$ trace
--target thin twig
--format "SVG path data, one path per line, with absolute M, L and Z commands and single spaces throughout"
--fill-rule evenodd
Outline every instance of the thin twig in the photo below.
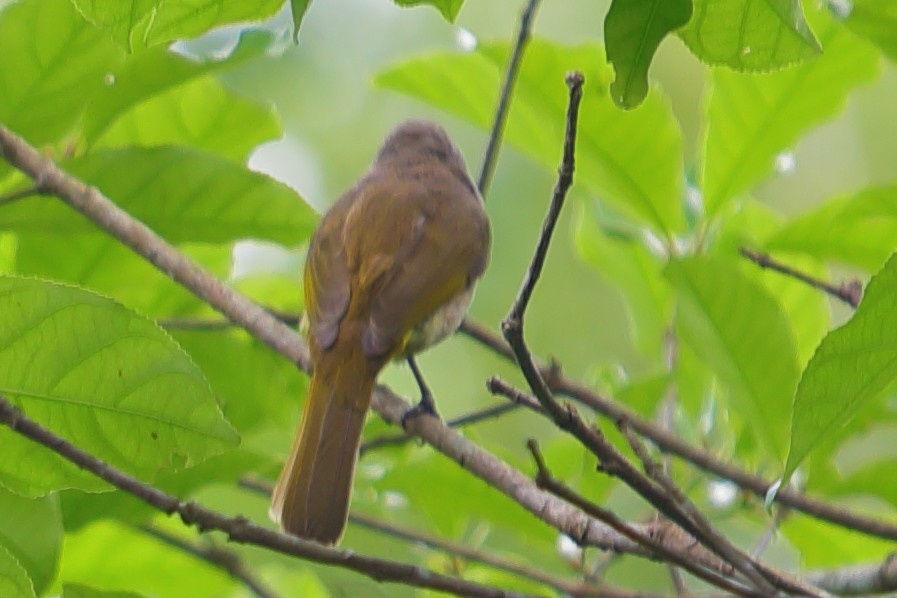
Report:
M 671 453 L 699 468 L 732 482 L 759 497 L 764 498 L 773 482 L 751 473 L 718 458 L 702 448 L 690 445 L 672 432 L 645 419 L 619 402 L 603 396 L 591 388 L 560 374 L 552 380 L 552 389 L 559 394 L 571 398 L 613 421 L 625 421 L 637 432 L 647 438 L 665 452 Z M 897 542 L 897 525 L 886 521 L 864 516 L 829 502 L 789 489 L 782 489 L 775 495 L 775 502 L 815 518 L 868 535 Z M 470 320 L 464 320 L 460 331 L 508 360 L 514 360 L 514 354 L 506 341 L 480 324 Z M 513 387 L 506 388 L 512 393 L 506 395 L 501 387 L 495 387 L 492 394 L 501 394 L 515 400 Z M 539 370 L 548 371 L 543 365 Z
M 28 197 L 40 194 L 42 190 L 36 185 L 20 190 L 10 192 L 4 195 L 0 196 L 0 206 L 4 206 Z
M 881 594 L 885 592 L 894 591 L 897 586 L 897 553 L 891 553 L 882 563 L 874 565 L 858 565 L 845 567 L 834 571 L 825 571 L 811 572 L 807 578 L 814 584 L 840 596 L 860 596 Z
M 595 504 L 581 496 L 551 474 L 542 456 L 536 441 L 530 440 L 527 445 L 537 466 L 536 482 L 539 487 L 545 489 L 566 501 L 575 505 L 592 516 L 608 525 L 633 541 L 645 547 L 658 558 L 677 565 L 688 571 L 697 577 L 725 590 L 741 596 L 764 596 L 765 594 L 746 587 L 719 572 L 698 565 L 693 555 L 681 553 L 671 549 L 662 542 L 657 540 L 653 534 L 646 533 L 619 517 L 611 511 Z
M 498 153 L 500 148 L 507 119 L 509 107 L 518 76 L 524 52 L 531 36 L 532 25 L 539 0 L 527 0 L 527 4 L 521 15 L 519 29 L 515 44 L 511 52 L 494 117 L 477 184 L 478 189 L 483 197 L 487 195 L 497 162 Z
M 461 596 L 492 597 L 511 597 L 519 594 L 448 576 L 420 567 L 362 555 L 355 552 L 331 548 L 259 526 L 242 517 L 231 517 L 209 509 L 195 502 L 185 502 L 159 489 L 144 483 L 86 452 L 30 419 L 0 395 L 0 422 L 19 434 L 52 450 L 79 467 L 88 471 L 119 489 L 138 498 L 153 507 L 169 515 L 177 513 L 186 525 L 195 526 L 202 532 L 213 530 L 225 532 L 230 541 L 262 547 L 277 552 L 356 571 L 379 581 L 388 581 L 449 592 Z
M 858 307 L 861 299 L 863 290 L 862 285 L 858 280 L 844 282 L 837 286 L 819 279 L 773 259 L 770 255 L 741 246 L 740 251 L 742 255 L 762 268 L 772 270 L 786 275 L 824 292 L 854 308 Z
M 451 428 L 458 429 L 490 419 L 498 417 L 509 412 L 517 410 L 521 405 L 514 402 L 505 402 L 468 413 L 446 421 L 446 425 Z M 358 453 L 362 456 L 371 451 L 388 446 L 402 445 L 412 439 L 410 435 L 403 433 L 385 434 L 362 443 Z M 528 396 L 522 400 L 529 400 Z
M 158 325 L 170 330 L 199 330 L 208 331 L 223 330 L 235 327 L 241 325 L 227 319 L 215 318 L 216 319 L 199 317 L 195 318 L 185 317 L 174 317 L 170 318 L 163 318 L 157 320 Z M 298 325 L 302 318 L 302 314 L 282 311 L 267 307 L 263 307 L 268 313 L 289 327 L 294 328 Z
M 278 594 L 269 588 L 252 574 L 246 567 L 241 558 L 235 552 L 210 544 L 199 544 L 188 541 L 152 525 L 147 524 L 139 527 L 143 532 L 168 545 L 176 548 L 192 556 L 223 570 L 230 576 L 244 585 L 259 598 L 277 598 Z

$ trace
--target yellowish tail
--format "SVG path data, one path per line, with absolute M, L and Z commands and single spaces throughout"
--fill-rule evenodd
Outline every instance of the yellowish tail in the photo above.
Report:
M 365 358 L 359 354 L 356 363 L 327 358 L 316 364 L 300 426 L 290 454 L 273 492 L 270 516 L 288 533 L 325 544 L 334 544 L 340 539 L 346 523 L 353 476 L 361 433 L 378 369 L 365 362 Z

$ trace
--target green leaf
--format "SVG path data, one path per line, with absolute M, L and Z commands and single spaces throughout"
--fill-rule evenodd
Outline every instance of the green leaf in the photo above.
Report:
M 105 86 L 106 76 L 118 67 L 125 55 L 100 33 L 78 16 L 69 0 L 24 0 L 5 8 L 0 15 L 0 121 L 35 145 L 57 141 L 73 127 L 89 100 Z
M 290 0 L 291 6 L 291 11 L 293 26 L 293 39 L 295 43 L 298 43 L 299 33 L 302 21 L 312 1 L 313 0 Z
M 790 476 L 801 461 L 829 431 L 840 427 L 865 403 L 877 399 L 897 378 L 897 311 L 895 301 L 897 294 L 897 253 L 887 261 L 880 272 L 870 280 L 861 303 L 851 320 L 825 337 L 803 373 L 795 395 L 790 447 L 784 477 Z
M 139 477 L 151 479 L 160 473 L 188 467 L 237 444 L 238 436 L 226 422 L 201 371 L 165 332 L 147 319 L 106 298 L 78 288 L 26 278 L 0 277 L 0 368 L 1 392 L 32 418 L 92 454 Z M 4 458 L 0 465 L 0 483 L 17 493 L 33 496 L 64 488 L 96 489 L 105 487 L 52 452 L 5 428 L 0 433 L 0 443 L 4 448 Z
M 62 598 L 143 598 L 143 595 L 128 591 L 111 591 L 95 589 L 89 586 L 75 583 L 67 583 L 63 585 Z
M 879 72 L 878 53 L 829 18 L 821 18 L 817 28 L 825 49 L 824 54 L 805 64 L 781 72 L 759 75 L 747 75 L 719 69 L 713 71 L 705 125 L 701 177 L 706 209 L 711 216 L 733 198 L 747 191 L 769 174 L 773 166 L 775 155 L 795 143 L 806 131 L 837 114 L 844 106 L 847 95 L 853 88 L 874 78 Z
M 11 598 L 36 598 L 35 591 L 31 581 L 28 576 L 26 571 L 10 552 L 6 550 L 3 546 L 0 546 L 0 595 Z
M 62 525 L 59 505 L 57 497 L 48 497 L 37 499 L 23 498 L 0 487 L 0 512 L 3 518 L 0 528 L 0 548 L 6 549 L 26 571 L 32 581 L 35 592 L 41 596 L 55 579 L 62 546 Z M 1 593 L 4 597 L 9 594 Z
M 893 542 L 884 540 L 854 531 L 848 528 L 810 517 L 789 517 L 782 525 L 782 532 L 790 544 L 799 550 L 802 566 L 808 569 L 840 569 L 852 564 L 858 564 L 879 561 L 893 549 Z
M 608 61 L 613 64 L 616 75 L 610 89 L 614 100 L 620 107 L 628 109 L 639 105 L 648 94 L 648 69 L 660 42 L 671 32 L 688 23 L 692 13 L 692 0 L 614 0 L 604 22 L 604 35 Z
M 203 302 L 144 259 L 112 237 L 99 234 L 58 235 L 52 232 L 36 233 L 18 234 L 19 246 L 16 269 L 19 274 L 36 276 L 76 284 L 110 296 L 130 307 L 150 316 L 198 315 L 212 311 Z M 232 247 L 225 245 L 182 245 L 178 248 L 190 258 L 220 278 L 226 278 L 230 270 Z
M 684 228 L 682 201 L 684 189 L 681 133 L 667 101 L 657 89 L 652 89 L 642 106 L 632 111 L 620 112 L 606 91 L 612 74 L 598 45 L 567 47 L 534 38 L 528 49 L 509 116 L 505 139 L 552 172 L 557 169 L 562 147 L 568 91 L 563 83 L 565 72 L 574 69 L 582 71 L 586 78 L 579 125 L 576 182 L 626 214 L 666 234 Z M 485 130 L 491 126 L 494 103 L 503 76 L 508 48 L 507 44 L 482 44 L 474 54 L 437 54 L 414 59 L 380 73 L 375 80 L 378 85 L 403 92 L 469 121 Z
M 739 71 L 753 72 L 774 70 L 811 59 L 821 52 L 821 47 L 807 24 L 799 0 L 730 0 L 726 2 L 715 0 L 694 0 L 694 18 L 680 33 L 681 38 L 702 61 L 711 65 L 724 65 Z
M 85 19 L 107 33 L 117 44 L 128 50 L 166 43 L 176 39 L 195 37 L 215 27 L 232 23 L 263 20 L 275 14 L 282 5 L 282 0 L 243 0 L 239 2 L 224 0 L 182 0 L 175 2 L 160 0 L 72 0 Z
M 464 0 L 394 0 L 395 4 L 402 7 L 411 7 L 424 4 L 432 6 L 439 11 L 446 20 L 450 22 L 454 21 L 463 4 Z
M 576 244 L 580 254 L 590 265 L 594 266 L 597 273 L 612 283 L 622 296 L 626 309 L 632 336 L 637 346 L 647 354 L 657 354 L 672 316 L 672 294 L 667 283 L 663 278 L 661 260 L 655 257 L 636 239 L 601 229 L 594 214 L 587 210 L 582 210 L 577 217 L 577 226 L 575 236 Z
M 217 73 L 239 65 L 250 59 L 260 56 L 270 45 L 273 38 L 270 33 L 258 31 L 244 31 L 240 36 L 235 48 L 227 57 L 217 60 L 197 61 L 174 53 L 165 48 L 155 48 L 129 56 L 112 80 L 96 94 L 86 111 L 84 122 L 84 135 L 88 145 L 92 144 L 118 117 L 139 104 L 176 87 L 211 74 Z
M 799 252 L 818 258 L 835 260 L 862 267 L 870 271 L 876 271 L 897 247 L 897 184 L 869 188 L 856 193 L 834 199 L 811 211 L 792 220 L 768 240 L 766 247 L 771 250 L 779 250 Z
M 850 9 L 844 22 L 852 31 L 874 43 L 893 61 L 897 61 L 897 5 L 891 0 L 853 0 L 849 3 Z
M 683 341 L 704 361 L 710 366 L 730 390 L 734 408 L 765 445 L 769 454 L 777 458 L 783 458 L 791 407 L 798 376 L 795 344 L 790 326 L 780 307 L 763 288 L 743 275 L 732 261 L 704 258 L 671 261 L 664 273 L 679 292 L 679 307 L 677 315 L 677 329 Z
M 317 218 L 313 210 L 289 187 L 232 161 L 183 147 L 101 150 L 64 163 L 66 170 L 101 190 L 122 208 L 173 243 L 190 242 L 222 243 L 245 238 L 266 239 L 285 244 L 298 244 L 309 239 Z M 92 223 L 76 214 L 66 205 L 53 198 L 42 197 L 6 206 L 0 213 L 0 227 L 22 232 L 55 233 L 65 235 L 101 232 Z
M 253 149 L 263 142 L 280 137 L 281 128 L 272 106 L 263 106 L 253 101 L 240 98 L 228 90 L 215 79 L 207 76 L 160 94 L 138 105 L 115 121 L 98 140 L 95 147 L 185 145 L 239 161 L 245 161 Z
M 100 522 L 66 536 L 65 558 L 61 562 L 60 578 L 68 585 L 76 583 L 98 588 L 124 588 L 154 597 L 217 598 L 234 595 L 238 586 L 221 568 L 201 560 L 178 548 L 172 547 L 139 530 L 112 522 Z M 170 526 L 168 532 L 178 534 L 184 531 Z M 157 525 L 164 526 L 165 522 L 161 520 Z M 195 541 L 189 535 L 186 540 Z

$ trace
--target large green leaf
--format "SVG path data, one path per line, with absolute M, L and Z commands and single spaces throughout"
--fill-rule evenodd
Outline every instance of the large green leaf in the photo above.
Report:
M 576 181 L 627 214 L 665 233 L 682 229 L 684 225 L 682 198 L 684 189 L 681 133 L 667 101 L 657 89 L 651 89 L 644 103 L 635 110 L 624 112 L 618 109 L 607 92 L 612 73 L 598 45 L 563 46 L 535 38 L 529 47 L 519 79 L 507 126 L 506 140 L 552 171 L 556 170 L 561 154 L 567 98 L 564 76 L 571 69 L 582 70 L 586 80 L 579 122 Z M 380 73 L 376 80 L 378 85 L 403 92 L 461 117 L 484 129 L 490 128 L 495 100 L 504 71 L 508 44 L 482 44 L 474 54 L 438 54 L 414 59 Z
M 724 2 L 716 0 L 694 0 L 694 16 L 689 25 L 680 32 L 681 37 L 693 52 L 704 62 L 711 65 L 724 65 L 740 71 L 769 71 L 807 60 L 820 53 L 821 48 L 804 18 L 800 0 L 731 0 Z
M 662 274 L 662 262 L 648 251 L 638 239 L 601 229 L 592 211 L 584 210 L 577 217 L 576 244 L 581 256 L 603 277 L 609 280 L 621 294 L 626 307 L 633 339 L 638 347 L 647 354 L 657 355 L 672 316 L 672 293 Z
M 177 39 L 194 37 L 215 27 L 231 23 L 262 20 L 276 14 L 284 0 L 242 0 L 238 2 L 226 0 L 180 0 L 176 2 L 161 0 L 71 0 L 86 19 L 104 31 L 117 43 L 128 50 L 162 44 Z
M 86 141 L 91 144 L 121 115 L 146 100 L 201 77 L 237 66 L 248 60 L 259 56 L 271 43 L 272 37 L 268 32 L 248 31 L 241 35 L 235 48 L 226 58 L 202 61 L 194 60 L 174 53 L 165 48 L 154 48 L 129 56 L 110 82 L 97 93 L 86 110 L 83 128 Z
M 62 598 L 142 598 L 143 595 L 128 591 L 120 591 L 98 590 L 86 585 L 78 584 L 72 584 L 66 583 L 63 587 Z
M 867 285 L 862 302 L 851 320 L 825 337 L 803 373 L 795 395 L 790 447 L 785 472 L 786 479 L 801 461 L 830 430 L 840 427 L 865 403 L 876 399 L 897 380 L 897 274 L 897 253 Z
M 826 51 L 821 56 L 800 66 L 772 74 L 748 75 L 717 68 L 712 74 L 702 153 L 701 180 L 707 211 L 713 215 L 730 200 L 748 190 L 769 174 L 773 167 L 775 155 L 791 146 L 810 128 L 837 114 L 844 106 L 847 95 L 853 88 L 874 78 L 879 72 L 878 52 L 827 17 L 821 17 L 817 29 Z
M 395 4 L 405 7 L 421 5 L 430 5 L 440 12 L 445 19 L 452 22 L 454 21 L 463 4 L 464 0 L 394 0 Z
M 201 371 L 175 342 L 151 321 L 106 298 L 78 288 L 26 278 L 1 277 L 0 286 L 0 391 L 28 415 L 87 451 L 138 476 L 148 478 L 195 464 L 236 444 L 239 438 L 224 418 Z M 20 494 L 35 496 L 57 489 L 75 487 L 89 489 L 103 487 L 48 450 L 5 428 L 0 434 L 4 457 L 0 464 L 0 483 Z
M 604 22 L 604 35 L 608 60 L 613 64 L 616 76 L 610 88 L 614 101 L 623 108 L 633 108 L 643 101 L 648 92 L 648 69 L 659 44 L 670 32 L 686 24 L 692 15 L 692 0 L 614 0 Z
M 90 98 L 104 87 L 107 74 L 115 70 L 125 55 L 95 29 L 77 15 L 69 0 L 24 0 L 5 8 L 0 15 L 0 122 L 35 144 L 55 142 L 72 128 Z
M 211 77 L 203 77 L 158 95 L 138 105 L 115 121 L 98 140 L 96 147 L 184 145 L 240 161 L 246 160 L 253 149 L 263 142 L 280 137 L 281 129 L 273 108 L 237 96 Z
M 705 362 L 709 365 L 730 390 L 734 409 L 766 446 L 768 454 L 778 458 L 784 457 L 791 404 L 799 373 L 793 334 L 786 318 L 777 302 L 760 286 L 743 275 L 732 263 L 721 258 L 694 258 L 669 262 L 665 274 L 678 291 L 677 329 L 683 341 Z
M 298 244 L 308 239 L 317 220 L 314 211 L 289 187 L 231 161 L 184 147 L 157 147 L 97 151 L 63 164 L 66 169 L 88 183 L 97 187 L 124 209 L 171 242 L 227 242 L 245 238 L 267 239 L 286 244 Z M 101 231 L 57 199 L 42 197 L 6 206 L 0 213 L 0 227 L 22 232 L 56 233 L 62 235 Z
M 844 21 L 851 30 L 878 45 L 892 61 L 897 61 L 897 4 L 892 0 L 850 0 L 849 5 L 849 10 Z
M 40 595 L 48 588 L 55 578 L 62 546 L 62 525 L 59 505 L 57 497 L 47 497 L 36 499 L 23 498 L 0 487 L 0 512 L 2 516 L 0 527 L 0 548 L 6 549 L 19 563 L 25 569 L 33 583 L 35 592 Z
M 811 211 L 792 220 L 767 241 L 768 249 L 800 252 L 817 258 L 838 260 L 873 271 L 879 268 L 897 247 L 897 184 L 869 188 L 854 194 L 834 199 Z
M 34 588 L 31 581 L 28 576 L 26 571 L 13 555 L 1 545 L 0 548 L 0 595 L 12 598 L 35 598 L 36 596 Z

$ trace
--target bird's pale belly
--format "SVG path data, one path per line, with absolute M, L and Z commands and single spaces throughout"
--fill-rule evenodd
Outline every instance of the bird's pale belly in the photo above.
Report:
M 410 332 L 400 356 L 413 355 L 438 342 L 456 331 L 460 325 L 472 300 L 474 288 L 472 283 L 467 289 L 443 305 Z

